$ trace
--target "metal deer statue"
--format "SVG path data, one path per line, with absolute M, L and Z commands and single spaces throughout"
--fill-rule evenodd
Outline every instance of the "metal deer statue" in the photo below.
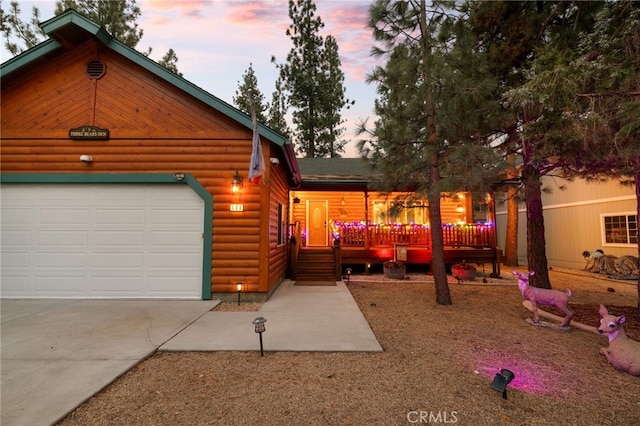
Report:
M 607 309 L 601 304 L 598 311 L 601 317 L 598 333 L 607 335 L 609 342 L 608 348 L 600 348 L 600 354 L 605 356 L 607 360 L 612 366 L 618 370 L 626 372 L 634 376 L 640 376 L 640 342 L 632 340 L 627 336 L 622 326 L 626 320 L 625 316 L 616 316 L 608 313 Z
M 530 271 L 527 275 L 521 273 L 514 270 L 511 272 L 518 277 L 518 283 L 520 291 L 523 297 L 531 303 L 535 323 L 539 323 L 539 316 L 537 308 L 537 304 L 553 306 L 564 312 L 566 316 L 560 326 L 564 327 L 568 326 L 573 316 L 573 312 L 568 307 L 569 299 L 571 296 L 571 290 L 567 289 L 564 293 L 557 290 L 545 289 L 529 286 L 529 277 L 534 275 L 534 271 Z

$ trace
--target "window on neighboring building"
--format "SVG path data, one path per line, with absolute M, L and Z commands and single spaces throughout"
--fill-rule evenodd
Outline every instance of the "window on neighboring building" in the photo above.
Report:
M 634 214 L 627 214 L 623 215 L 603 215 L 604 237 L 604 244 L 625 244 L 636 245 L 638 241 L 638 216 Z

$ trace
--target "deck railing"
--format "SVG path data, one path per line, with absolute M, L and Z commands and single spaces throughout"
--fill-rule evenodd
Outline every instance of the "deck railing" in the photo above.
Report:
M 431 245 L 430 227 L 423 225 L 407 224 L 381 225 L 373 224 L 367 225 L 359 223 L 348 224 L 342 223 L 332 223 L 333 238 L 339 238 L 342 247 L 362 247 L 391 246 L 395 244 L 404 244 L 412 246 L 420 246 L 428 249 Z M 458 247 L 494 248 L 495 242 L 495 227 L 491 224 L 479 223 L 471 224 L 446 224 L 442 226 L 444 243 L 445 246 Z

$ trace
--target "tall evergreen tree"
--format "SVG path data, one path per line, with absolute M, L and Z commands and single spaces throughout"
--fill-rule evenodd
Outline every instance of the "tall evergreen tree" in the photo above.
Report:
M 481 51 L 474 51 L 473 40 L 468 39 L 463 10 L 448 9 L 449 2 L 435 2 L 429 11 L 424 0 L 414 2 L 378 0 L 370 8 L 369 28 L 380 45 L 374 48 L 373 55 L 387 58 L 386 66 L 374 69 L 367 81 L 378 83 L 378 97 L 375 106 L 378 119 L 370 131 L 364 122 L 360 133 L 369 136 L 358 144 L 360 151 L 385 176 L 386 190 L 409 190 L 408 183 L 418 184 L 417 193 L 428 198 L 431 236 L 432 259 L 431 268 L 435 279 L 436 303 L 445 305 L 452 303 L 446 276 L 442 222 L 440 208 L 441 192 L 472 191 L 485 192 L 501 167 L 483 132 L 484 128 L 496 118 L 497 104 L 491 101 L 495 88 L 494 82 L 487 72 L 486 59 Z
M 12 1 L 10 10 L 6 10 L 0 6 L 1 20 L 1 31 L 5 39 L 5 48 L 14 56 L 25 50 L 33 47 L 42 41 L 46 36 L 39 25 L 40 20 L 38 7 L 32 7 L 32 16 L 29 22 L 24 22 L 20 17 L 22 11 L 17 1 Z M 25 47 L 20 46 L 18 42 L 23 42 Z
M 640 24 L 640 4 L 632 1 L 616 1 L 598 9 L 594 17 L 594 24 L 590 29 L 579 34 L 575 48 L 561 51 L 553 50 L 540 54 L 534 63 L 533 72 L 524 87 L 529 91 L 534 91 L 545 99 L 544 118 L 529 129 L 537 133 L 545 131 L 565 141 L 563 150 L 556 153 L 564 174 L 568 176 L 578 175 L 587 179 L 614 179 L 635 184 L 637 200 L 636 217 L 640 217 L 640 194 L 638 187 L 640 180 Z M 630 239 L 634 239 L 640 256 L 640 243 L 637 232 L 630 228 Z M 561 119 L 551 120 L 555 111 L 561 111 Z M 640 296 L 640 276 L 636 287 Z M 565 90 L 569 91 L 564 96 L 557 96 Z
M 558 91 L 549 93 L 552 97 L 546 98 L 536 90 L 527 89 L 524 85 L 537 72 L 531 69 L 535 59 L 547 50 L 565 51 L 575 48 L 580 32 L 592 28 L 594 12 L 603 5 L 598 2 L 523 2 L 471 2 L 471 25 L 479 36 L 480 45 L 491 55 L 493 72 L 500 78 L 509 108 L 518 124 L 514 129 L 522 129 L 519 138 L 508 138 L 517 143 L 509 149 L 521 155 L 523 159 L 521 180 L 523 185 L 527 219 L 527 255 L 528 267 L 536 273 L 531 278 L 531 284 L 538 287 L 551 288 L 545 251 L 545 237 L 541 190 L 541 180 L 543 176 L 552 175 L 562 169 L 563 161 L 557 161 L 563 153 L 568 153 L 573 145 L 552 130 L 566 123 L 567 118 L 561 114 L 562 110 L 553 109 L 553 103 L 568 95 L 569 87 L 558 86 Z M 547 84 L 557 82 L 555 74 L 551 73 L 545 76 Z M 538 62 L 537 71 L 541 71 L 543 62 Z
M 344 152 L 345 140 L 341 138 L 344 133 L 344 128 L 340 126 L 346 121 L 342 119 L 340 112 L 343 107 L 353 105 L 353 102 L 346 99 L 345 95 L 344 78 L 344 74 L 341 69 L 341 64 L 338 51 L 338 45 L 334 37 L 330 35 L 325 38 L 323 57 L 322 60 L 323 72 L 320 76 L 320 85 L 322 98 L 321 123 L 324 128 L 319 135 L 319 142 L 317 146 L 317 157 L 338 157 L 340 153 Z
M 275 85 L 275 89 L 272 95 L 272 100 L 269 105 L 267 122 L 268 126 L 286 136 L 289 137 L 292 133 L 286 121 L 287 107 L 288 103 L 287 96 L 283 88 L 284 83 L 281 74 L 276 81 Z
M 135 48 L 143 35 L 143 31 L 136 22 L 142 13 L 135 0 L 57 0 L 54 15 L 58 16 L 68 9 L 73 9 L 80 14 L 104 27 L 113 37 L 131 48 Z M 39 11 L 37 7 L 32 8 L 32 17 L 29 22 L 24 22 L 20 17 L 21 10 L 17 1 L 12 1 L 9 13 L 1 7 L 2 23 L 1 31 L 5 39 L 5 47 L 13 56 L 42 42 L 46 37 L 39 25 L 40 21 Z M 178 58 L 174 49 L 170 49 L 158 63 L 176 74 L 180 75 L 177 66 Z M 149 56 L 152 50 L 150 47 L 147 52 L 143 52 L 144 56 Z M 18 44 L 24 42 L 24 47 Z
M 234 105 L 243 112 L 247 114 L 251 114 L 251 104 L 253 103 L 255 110 L 256 119 L 262 123 L 267 122 L 265 112 L 268 107 L 264 102 L 264 95 L 259 91 L 257 78 L 253 69 L 252 64 L 249 67 L 244 73 L 233 100 Z
M 283 78 L 283 87 L 288 93 L 288 104 L 293 108 L 292 119 L 294 125 L 293 136 L 297 145 L 297 151 L 307 157 L 317 157 L 326 155 L 335 156 L 344 151 L 344 143 L 338 139 L 342 132 L 339 127 L 341 120 L 339 116 L 341 109 L 350 102 L 344 98 L 344 76 L 340 68 L 337 43 L 331 37 L 326 44 L 319 31 L 325 26 L 321 18 L 315 15 L 316 6 L 313 0 L 289 0 L 289 16 L 292 22 L 286 33 L 291 38 L 293 45 L 284 64 L 277 65 Z

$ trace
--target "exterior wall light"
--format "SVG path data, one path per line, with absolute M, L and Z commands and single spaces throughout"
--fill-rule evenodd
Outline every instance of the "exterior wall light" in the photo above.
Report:
M 232 180 L 232 192 L 234 193 L 238 193 L 242 187 L 243 185 L 243 180 L 238 171 L 236 171 L 236 173 Z
M 181 172 L 176 172 L 174 175 L 175 180 L 178 181 L 183 181 L 185 177 L 185 174 Z

